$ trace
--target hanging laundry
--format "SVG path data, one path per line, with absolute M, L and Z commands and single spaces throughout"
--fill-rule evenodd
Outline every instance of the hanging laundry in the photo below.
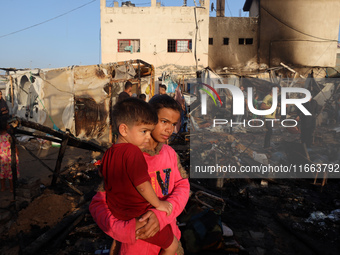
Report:
M 162 75 L 162 84 L 166 85 L 167 88 L 166 93 L 175 93 L 175 91 L 178 85 L 171 76 L 171 74 L 166 73 L 168 72 L 163 72 Z
M 126 46 L 124 49 L 124 51 L 130 51 L 130 53 L 133 53 L 133 47 L 131 44 L 130 46 Z

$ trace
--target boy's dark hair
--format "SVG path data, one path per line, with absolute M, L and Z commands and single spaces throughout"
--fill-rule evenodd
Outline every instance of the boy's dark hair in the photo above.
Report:
M 127 98 L 115 104 L 113 108 L 112 115 L 112 119 L 113 127 L 116 129 L 117 133 L 119 129 L 119 125 L 124 124 L 131 126 L 131 125 L 150 124 L 158 124 L 158 118 L 156 113 L 154 109 L 147 103 L 137 98 Z
M 161 84 L 160 83 L 159 88 L 164 88 L 166 92 L 167 86 L 163 84 Z
M 144 94 L 139 94 L 138 98 L 144 100 L 146 99 L 146 95 Z
M 128 80 L 125 84 L 124 88 L 125 90 L 133 86 L 131 82 L 129 81 Z
M 155 109 L 157 113 L 158 113 L 160 109 L 165 108 L 169 108 L 179 112 L 179 113 L 181 112 L 181 108 L 180 104 L 171 97 L 167 95 L 155 95 L 154 98 L 153 96 L 149 102 L 149 103 L 153 109 Z

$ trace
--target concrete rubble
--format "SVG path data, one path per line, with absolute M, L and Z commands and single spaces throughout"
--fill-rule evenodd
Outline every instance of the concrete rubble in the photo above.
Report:
M 326 176 L 312 174 L 307 178 L 277 179 L 275 175 L 264 177 L 257 175 L 239 179 L 234 179 L 227 175 L 214 179 L 190 178 L 192 194 L 186 209 L 178 219 L 182 233 L 183 248 L 194 254 L 216 254 L 222 251 L 226 254 L 296 254 L 300 252 L 322 254 L 322 249 L 329 248 L 329 254 L 337 254 L 339 239 L 339 198 L 340 183 L 330 175 Z M 0 202 L 0 229 L 2 250 L 32 254 L 37 251 L 52 254 L 51 247 L 39 244 L 42 235 L 49 232 L 50 238 L 58 243 L 52 248 L 58 250 L 63 254 L 91 254 L 105 251 L 111 246 L 111 240 L 96 225 L 85 208 L 101 180 L 98 175 L 95 163 L 101 156 L 101 152 L 95 154 L 90 150 L 80 151 L 69 161 L 67 152 L 60 168 L 60 177 L 66 182 L 58 182 L 50 186 L 53 173 L 44 174 L 44 180 L 38 176 L 27 176 L 19 178 L 15 198 L 9 193 L 3 193 Z M 274 126 L 271 144 L 272 150 L 263 150 L 264 127 L 253 128 L 245 126 L 213 126 L 212 120 L 198 115 L 200 108 L 200 94 L 194 92 L 189 81 L 183 80 L 182 74 L 178 80 L 173 74 L 172 79 L 186 91 L 182 94 L 187 104 L 188 116 L 187 130 L 172 136 L 169 143 L 179 155 L 184 168 L 190 173 L 190 156 L 194 155 L 203 160 L 212 160 L 221 165 L 234 165 L 238 167 L 246 165 L 279 165 L 291 163 L 300 164 L 311 162 L 322 164 L 340 164 L 340 134 L 334 113 L 334 100 L 339 94 L 339 83 L 317 82 L 315 89 L 319 91 L 314 98 L 322 108 L 312 147 L 305 150 L 299 140 L 299 131 L 278 126 Z M 65 104 L 53 107 L 45 112 L 46 103 L 41 104 L 33 100 L 26 98 L 32 105 L 34 110 L 15 100 L 11 109 L 19 117 L 33 120 L 51 129 L 57 126 L 60 132 L 70 131 L 78 139 L 83 138 L 104 141 L 109 139 L 109 106 L 115 102 L 116 95 L 121 91 L 123 82 L 127 79 L 136 79 L 136 85 L 141 84 L 142 91 L 149 86 L 153 86 L 151 69 L 145 68 L 143 78 L 136 78 L 135 69 L 126 69 L 127 65 L 108 65 L 99 67 L 104 72 L 98 72 L 98 66 L 68 68 L 64 70 L 40 70 L 9 73 L 16 85 L 7 84 L 7 94 L 14 87 L 13 99 L 23 97 L 18 92 L 20 84 L 26 86 L 28 90 L 35 90 L 39 98 L 47 100 L 50 89 L 55 90 L 47 84 L 52 83 L 63 77 L 67 80 L 72 76 L 73 81 L 64 86 L 63 90 L 72 85 L 70 97 L 86 99 L 91 94 L 98 107 L 99 100 L 103 105 L 104 119 L 97 119 L 96 125 L 100 122 L 105 123 L 105 132 L 90 133 L 77 128 L 77 121 L 72 123 L 60 117 L 58 113 L 66 111 Z M 214 79 L 217 83 L 230 82 L 235 85 L 245 84 L 254 86 L 259 94 L 264 95 L 275 83 L 284 86 L 305 86 L 305 79 L 294 69 L 281 65 L 275 72 L 269 71 L 258 76 L 267 78 L 264 87 L 250 77 L 242 78 L 234 73 L 221 76 L 211 71 L 204 70 L 201 77 Z M 59 219 L 57 223 L 42 228 L 37 218 L 29 223 L 29 228 L 19 234 L 17 223 L 21 220 L 19 211 L 24 212 L 35 206 L 44 208 L 37 198 L 44 196 L 55 199 L 64 199 L 71 209 Z M 53 168 L 55 157 L 62 147 L 52 147 L 53 142 L 44 139 L 30 128 L 33 137 L 18 137 L 17 144 L 22 154 L 30 157 L 28 150 L 41 160 L 39 169 Z M 232 102 L 228 93 L 221 93 L 222 107 L 218 107 L 210 100 L 207 107 L 213 107 L 215 116 L 219 118 L 232 115 Z M 209 228 L 200 242 L 192 225 L 196 224 L 220 225 L 220 229 Z M 201 219 L 197 222 L 191 218 L 193 212 L 203 212 L 208 223 Z M 60 91 L 60 95 L 73 106 L 81 107 Z M 290 108 L 286 115 L 293 118 L 297 115 L 296 109 Z M 282 72 L 294 78 L 286 80 L 280 78 Z M 67 219 L 72 228 L 66 228 L 62 219 Z M 117 84 L 117 87 L 111 86 L 111 94 L 107 92 L 108 85 Z M 86 72 L 97 72 L 96 79 Z M 96 85 L 92 83 L 97 79 L 102 81 Z M 94 89 L 90 92 L 83 92 L 90 87 Z M 322 240 L 322 244 L 314 245 L 318 240 Z M 52 204 L 45 210 L 53 210 Z M 80 158 L 83 153 L 87 158 Z M 76 189 L 71 189 L 67 182 Z M 214 243 L 208 237 L 213 237 Z M 35 77 L 34 83 L 30 78 Z M 23 78 L 28 81 L 20 82 Z M 115 77 L 112 70 L 114 66 Z

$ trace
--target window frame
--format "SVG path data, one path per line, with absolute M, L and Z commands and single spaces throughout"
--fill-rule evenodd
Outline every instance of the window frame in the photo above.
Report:
M 248 45 L 253 45 L 253 38 L 245 38 L 245 44 Z
M 118 48 L 117 51 L 119 53 L 131 53 L 130 51 L 126 51 L 124 50 L 126 46 L 124 48 L 121 52 L 120 49 L 120 41 L 129 41 L 129 45 L 127 46 L 131 46 L 131 42 L 134 41 L 138 41 L 139 43 L 139 51 L 135 51 L 135 49 L 133 49 L 133 53 L 139 53 L 140 51 L 140 39 L 117 39 Z
M 188 53 L 192 52 L 192 39 L 168 39 L 167 48 L 167 53 Z M 180 41 L 186 41 L 187 43 L 187 51 L 178 51 L 178 42 Z M 175 41 L 175 51 L 169 51 L 169 45 L 170 41 Z M 191 44 L 191 48 L 190 46 Z
M 239 38 L 239 43 L 237 44 L 242 45 L 253 45 L 254 43 L 254 42 L 253 38 Z M 243 43 L 240 43 L 241 42 Z

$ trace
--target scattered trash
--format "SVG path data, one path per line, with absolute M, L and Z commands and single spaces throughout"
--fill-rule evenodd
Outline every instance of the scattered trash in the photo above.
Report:
M 258 153 L 254 151 L 253 154 L 253 159 L 258 162 L 262 164 L 266 164 L 267 166 L 268 162 L 268 159 L 266 155 L 267 154 Z
M 242 125 L 239 125 L 232 128 L 232 129 L 234 133 L 247 133 L 247 131 L 245 127 L 242 127 Z
M 324 213 L 320 211 L 316 211 L 316 212 L 311 213 L 310 217 L 306 220 L 306 222 L 313 223 L 316 221 L 321 221 L 327 218 L 327 217 Z
M 234 235 L 233 231 L 226 225 L 224 225 L 226 224 L 222 222 L 222 224 L 223 236 L 228 237 L 230 237 Z
M 95 166 L 100 166 L 101 164 L 101 160 L 94 160 L 90 163 L 94 163 L 92 164 Z M 95 162 L 93 162 L 93 161 L 94 161 Z
M 96 249 L 95 254 L 109 254 L 110 252 L 110 250 L 105 248 L 106 249 L 99 250 L 97 250 Z
M 264 180 L 261 180 L 261 186 L 264 187 L 268 187 L 268 181 Z
M 328 218 L 334 222 L 336 222 L 340 221 L 340 209 L 338 209 L 331 211 L 331 212 L 328 216 Z

